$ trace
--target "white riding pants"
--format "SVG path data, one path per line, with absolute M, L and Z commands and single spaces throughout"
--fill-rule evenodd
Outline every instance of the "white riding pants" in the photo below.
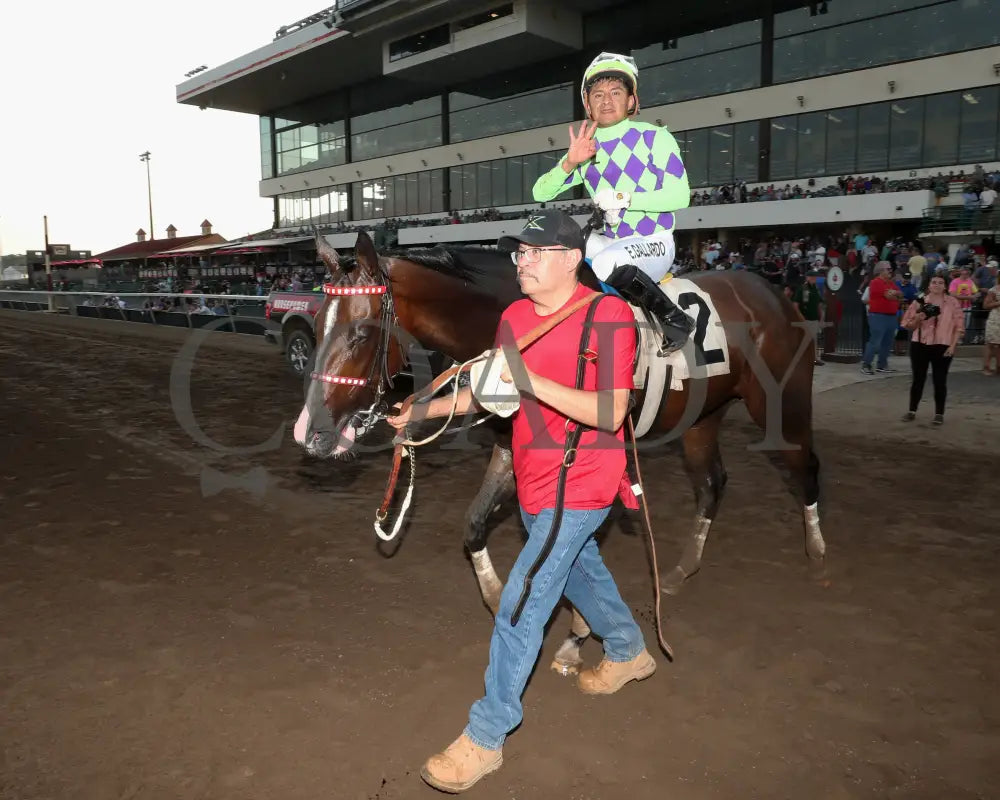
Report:
M 674 267 L 675 247 L 672 231 L 660 231 L 647 236 L 636 235 L 616 239 L 612 239 L 595 232 L 591 233 L 588 239 L 586 256 L 590 259 L 594 273 L 602 281 L 606 281 L 616 267 L 629 264 L 635 265 L 657 283 L 663 279 Z

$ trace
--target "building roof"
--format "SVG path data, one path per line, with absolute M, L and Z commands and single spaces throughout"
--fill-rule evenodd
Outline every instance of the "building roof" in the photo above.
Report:
M 168 248 L 174 250 L 195 245 L 216 244 L 226 243 L 226 239 L 219 234 L 214 233 L 206 236 L 201 234 L 190 236 L 176 237 L 172 239 L 156 239 L 139 242 L 135 241 L 94 255 L 94 257 L 106 262 L 111 261 L 138 260 L 152 257 Z

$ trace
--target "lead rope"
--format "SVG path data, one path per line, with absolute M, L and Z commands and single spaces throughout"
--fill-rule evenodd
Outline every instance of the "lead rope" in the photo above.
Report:
M 672 649 L 665 639 L 662 632 L 661 609 L 661 593 L 655 544 L 645 492 L 643 487 L 635 434 L 631 415 L 627 415 L 629 431 L 631 440 L 636 472 L 637 484 L 639 488 L 639 497 L 642 505 L 649 541 L 654 583 L 656 631 L 659 645 L 670 661 L 675 660 Z
M 447 420 L 440 430 L 425 439 L 417 442 L 407 439 L 397 442 L 394 450 L 393 463 L 382 504 L 376 512 L 374 527 L 377 536 L 383 541 L 392 541 L 400 531 L 412 498 L 415 479 L 415 447 L 432 441 L 444 433 L 455 414 L 459 389 L 458 376 L 474 362 L 486 356 L 480 355 L 460 365 L 451 367 L 432 381 L 430 385 L 406 398 L 401 405 L 403 411 L 411 407 L 417 398 L 423 399 L 434 395 L 450 381 L 454 381 L 452 404 Z M 591 292 L 572 305 L 551 316 L 544 322 L 518 339 L 516 343 L 518 350 L 522 351 L 540 337 L 592 301 L 596 293 Z M 394 493 L 402 458 L 410 458 L 410 482 L 398 517 L 390 532 L 386 533 L 382 526 L 388 516 L 388 509 Z

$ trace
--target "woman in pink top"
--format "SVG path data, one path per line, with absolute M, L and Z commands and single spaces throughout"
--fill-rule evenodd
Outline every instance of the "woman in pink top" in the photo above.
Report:
M 932 368 L 935 403 L 934 425 L 942 425 L 947 389 L 947 374 L 957 345 L 964 333 L 964 314 L 958 300 L 945 292 L 945 277 L 936 274 L 930 280 L 927 294 L 911 303 L 903 316 L 902 325 L 913 332 L 910 345 L 910 356 L 913 376 L 910 392 L 909 411 L 902 417 L 906 421 L 913 420 L 923 392 L 928 366 Z

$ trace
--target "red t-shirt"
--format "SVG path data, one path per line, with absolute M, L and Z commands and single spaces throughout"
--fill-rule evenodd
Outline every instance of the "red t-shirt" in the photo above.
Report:
M 530 515 L 555 506 L 557 481 L 566 435 L 566 417 L 528 394 L 522 394 L 520 409 L 513 416 L 513 464 L 519 502 Z M 593 430 L 582 433 L 575 461 L 568 471 L 564 507 L 570 509 L 597 509 L 611 505 L 619 490 L 626 466 L 623 425 L 615 434 Z M 598 354 L 596 360 L 586 365 L 583 388 L 587 390 L 633 388 L 633 364 L 636 340 L 633 315 L 627 304 L 617 297 L 609 296 L 601 300 L 596 312 L 589 347 Z M 575 387 L 578 355 L 583 326 L 589 306 L 585 306 L 539 339 L 523 352 L 522 357 L 529 370 L 566 386 Z M 507 336 L 512 341 L 543 323 L 546 318 L 538 315 L 529 299 L 515 301 L 503 314 L 497 336 L 498 346 Z M 565 305 L 575 302 L 591 290 L 581 284 Z
M 890 314 L 896 314 L 899 309 L 899 298 L 885 298 L 885 293 L 890 290 L 898 290 L 898 288 L 892 281 L 885 281 L 881 278 L 874 278 L 869 285 L 869 311 L 873 313 Z

